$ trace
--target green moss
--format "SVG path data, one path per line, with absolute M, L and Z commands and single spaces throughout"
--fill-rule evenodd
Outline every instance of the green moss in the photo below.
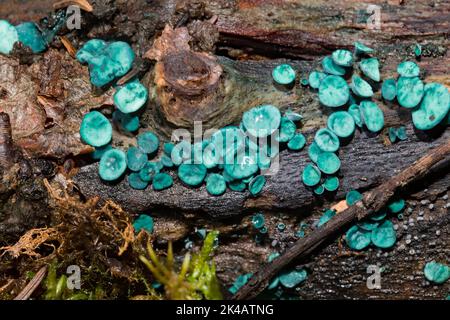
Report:
M 112 127 L 108 119 L 104 115 L 97 111 L 93 111 L 86 114 L 83 118 L 80 128 L 80 134 L 82 141 L 94 147 L 101 147 L 106 145 L 110 143 L 112 138 Z
M 106 181 L 114 181 L 120 178 L 125 172 L 127 168 L 126 160 L 126 156 L 124 152 L 120 150 L 116 149 L 112 149 L 105 152 L 101 158 L 99 166 L 99 174 L 102 179 Z
M 274 68 L 272 72 L 272 76 L 275 82 L 282 85 L 286 85 L 290 84 L 294 82 L 296 77 L 296 73 L 295 71 L 290 65 L 286 64 L 281 64 Z
M 349 113 L 345 111 L 338 111 L 331 114 L 328 119 L 327 124 L 328 128 L 335 133 L 338 137 L 345 138 L 350 137 L 354 133 L 355 129 L 355 122 L 353 116 Z
M 316 185 L 320 182 L 321 176 L 321 172 L 315 165 L 309 164 L 304 168 L 302 175 L 302 179 L 303 183 L 307 186 L 311 186 L 311 187 Z
M 383 111 L 379 108 L 377 104 L 371 101 L 362 101 L 360 105 L 361 113 L 364 122 L 368 130 L 372 132 L 377 132 L 381 130 L 384 126 L 384 116 Z
M 350 94 L 348 85 L 346 81 L 342 77 L 331 75 L 323 79 L 319 87 L 319 99 L 322 104 L 329 107 L 339 107 L 344 105 L 348 102 Z
M 226 190 L 226 182 L 222 175 L 214 173 L 207 176 L 206 181 L 206 189 L 209 194 L 216 196 L 222 195 Z
M 397 84 L 397 100 L 399 104 L 403 107 L 408 108 L 413 108 L 417 106 L 420 102 L 424 94 L 424 86 L 421 80 L 417 77 L 399 77 Z

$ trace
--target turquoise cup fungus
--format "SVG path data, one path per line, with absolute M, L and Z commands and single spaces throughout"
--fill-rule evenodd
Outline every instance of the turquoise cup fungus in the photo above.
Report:
M 322 80 L 328 75 L 324 73 L 319 71 L 314 71 L 312 72 L 311 72 L 308 78 L 309 83 L 310 87 L 314 89 L 318 89 Z
M 173 179 L 169 174 L 165 173 L 158 173 L 154 176 L 152 184 L 153 188 L 155 191 L 159 191 L 164 190 L 171 187 L 173 184 Z
M 400 63 L 397 68 L 397 73 L 402 77 L 407 77 L 409 78 L 418 77 L 420 73 L 420 69 L 418 65 L 416 63 L 409 61 L 405 61 L 401 63 Z
M 226 182 L 222 175 L 215 173 L 211 173 L 213 174 L 208 175 L 206 179 L 206 189 L 209 194 L 215 196 L 219 196 L 226 192 Z
M 155 153 L 158 150 L 159 146 L 159 138 L 152 132 L 147 132 L 140 134 L 137 138 L 137 142 L 138 146 L 144 153 L 151 154 Z
M 260 213 L 253 215 L 252 220 L 252 224 L 255 229 L 259 229 L 263 227 L 265 222 L 265 220 L 264 216 Z
M 249 191 L 252 196 L 256 196 L 260 194 L 266 183 L 266 179 L 264 176 L 260 175 L 252 179 L 249 183 Z
M 262 138 L 266 137 L 270 135 L 279 128 L 281 121 L 281 114 L 278 108 L 274 106 L 270 105 L 263 105 L 251 109 L 247 111 L 243 114 L 242 122 L 245 129 L 248 133 L 255 137 Z
M 438 83 L 430 83 L 425 85 L 424 91 L 425 91 L 423 99 L 419 107 L 412 111 L 412 120 L 415 127 L 420 130 L 430 130 L 443 121 L 449 112 L 450 108 L 450 95 L 447 88 L 443 85 Z
M 388 221 L 384 221 L 384 222 L 375 228 L 371 233 L 371 242 L 376 246 L 380 248 L 384 248 L 384 249 L 392 247 L 396 242 L 396 233 L 393 226 L 392 222 Z
M 284 117 L 294 122 L 297 122 L 302 120 L 303 118 L 304 117 L 300 114 L 293 111 L 289 109 L 284 113 Z
M 355 94 L 360 97 L 367 98 L 369 98 L 373 96 L 373 90 L 369 83 L 360 77 L 356 75 L 352 76 L 352 81 L 350 86 L 354 94 Z
M 391 201 L 388 205 L 388 209 L 393 213 L 398 213 L 402 211 L 404 209 L 405 205 L 405 200 L 403 199 L 398 199 Z
M 339 111 L 332 113 L 329 117 L 327 121 L 327 125 L 329 129 L 335 133 L 338 137 L 343 138 L 348 138 L 354 133 L 355 129 L 355 122 L 353 116 L 349 112 L 343 111 Z
M 153 218 L 150 216 L 145 214 L 141 214 L 133 223 L 133 227 L 135 231 L 135 233 L 139 233 L 142 230 L 144 230 L 152 234 L 154 226 Z
M 130 147 L 127 151 L 127 164 L 128 168 L 132 171 L 139 171 L 145 166 L 148 161 L 148 156 L 142 151 L 139 148 L 135 147 Z
M 324 180 L 323 185 L 325 189 L 326 190 L 330 192 L 336 191 L 339 187 L 339 181 L 338 177 L 334 176 L 329 176 Z
M 318 222 L 317 227 L 320 227 L 325 224 L 329 221 L 336 215 L 336 211 L 334 210 L 328 209 L 321 217 Z
M 341 76 L 345 75 L 346 71 L 345 68 L 334 63 L 332 58 L 330 56 L 326 56 L 322 61 L 322 67 L 325 72 L 326 73 L 332 75 Z
M 384 116 L 383 111 L 379 108 L 377 104 L 371 101 L 364 100 L 360 103 L 360 107 L 362 118 L 368 130 L 372 132 L 377 132 L 381 130 L 384 126 Z
M 35 23 L 31 22 L 25 22 L 16 26 L 18 36 L 18 40 L 25 46 L 30 48 L 33 53 L 40 53 L 46 50 L 47 45 L 40 31 L 37 27 Z
M 283 117 L 282 116 L 280 125 L 279 134 L 277 138 L 278 141 L 283 143 L 287 142 L 293 138 L 295 134 L 297 128 L 294 122 L 285 117 Z
M 396 79 L 390 78 L 385 80 L 384 79 L 381 89 L 381 91 L 383 99 L 390 101 L 394 100 L 397 94 L 397 84 L 395 80 Z
M 320 185 L 315 186 L 315 189 L 314 187 L 313 192 L 317 195 L 321 195 L 325 193 L 325 189 L 324 186 L 319 184 Z
M 353 64 L 353 56 L 352 52 L 349 51 L 344 49 L 340 49 L 334 51 L 331 56 L 333 61 L 336 65 L 347 67 L 351 67 Z
M 355 42 L 354 44 L 355 50 L 355 54 L 357 55 L 368 54 L 373 52 L 373 49 L 359 42 Z
M 288 64 L 281 64 L 274 68 L 272 72 L 272 76 L 275 82 L 281 85 L 287 85 L 291 84 L 295 81 L 296 75 L 296 73 L 294 69 Z
M 114 95 L 114 104 L 122 113 L 126 114 L 135 112 L 141 109 L 145 104 L 148 98 L 148 92 L 146 88 L 140 82 L 136 81 L 135 82 L 131 82 L 122 87 L 120 87 Z
M 227 164 L 224 165 L 224 169 L 227 174 L 234 179 L 238 180 L 243 179 L 250 177 L 256 173 L 259 169 L 258 163 L 256 158 L 252 155 L 246 155 L 237 161 L 233 163 Z
M 359 64 L 359 66 L 363 74 L 370 79 L 374 81 L 379 82 L 380 80 L 379 63 L 378 59 L 374 58 L 366 58 L 368 59 L 363 59 Z
M 355 226 L 352 227 L 347 231 L 345 239 L 347 244 L 351 249 L 359 251 L 364 249 L 370 245 L 371 241 L 371 232 L 365 231 L 367 230 L 362 229 L 355 225 Z
M 138 172 L 132 172 L 132 173 L 128 175 L 128 182 L 131 188 L 135 189 L 136 190 L 143 190 L 148 186 L 148 182 L 142 180 Z
M 294 151 L 298 151 L 304 148 L 304 147 L 306 143 L 306 139 L 304 135 L 300 133 L 296 133 L 289 141 L 287 145 L 288 149 Z
M 333 174 L 337 172 L 340 168 L 341 164 L 340 160 L 336 154 L 331 152 L 322 152 L 318 157 L 317 162 L 317 166 L 323 173 L 328 174 Z
M 325 152 L 323 151 L 322 151 L 314 141 L 310 144 L 310 145 L 308 149 L 308 155 L 310 159 L 314 162 L 317 162 L 317 159 L 320 153 Z
M 414 49 L 414 53 L 417 59 L 419 59 L 421 57 L 422 53 L 422 47 L 418 42 L 416 45 L 415 43 Z
M 424 94 L 424 86 L 422 81 L 417 77 L 400 77 L 397 82 L 397 100 L 399 104 L 403 107 L 408 108 L 413 108 L 417 106 L 421 101 Z
M 236 192 L 243 192 L 247 187 L 246 183 L 241 180 L 234 180 L 227 182 L 229 189 Z
M 80 128 L 80 136 L 83 141 L 88 144 L 94 147 L 101 147 L 109 144 L 112 138 L 112 127 L 110 122 L 104 115 L 97 111 L 93 111 L 86 114 L 83 118 Z
M 361 128 L 363 125 L 364 124 L 361 115 L 361 111 L 359 105 L 355 104 L 352 104 L 348 109 L 348 113 L 352 116 L 356 125 Z
M 321 177 L 321 173 L 319 169 L 314 165 L 312 164 L 307 164 L 302 173 L 302 179 L 303 183 L 307 186 L 312 187 L 316 185 L 320 182 Z
M 294 270 L 282 272 L 278 277 L 279 281 L 283 287 L 288 288 L 293 288 L 295 287 L 306 280 L 308 275 L 306 271 L 304 269 L 298 270 L 294 269 Z
M 105 152 L 100 160 L 99 169 L 99 174 L 102 179 L 106 181 L 114 181 L 120 178 L 125 172 L 127 168 L 126 157 L 125 153 L 123 151 L 116 149 L 112 149 Z
M 138 130 L 140 125 L 139 117 L 135 115 L 129 114 L 125 114 L 118 110 L 117 110 L 113 112 L 113 118 L 114 122 L 118 124 L 120 128 L 128 132 L 134 132 Z
M 342 106 L 348 102 L 350 96 L 349 87 L 346 81 L 342 77 L 334 75 L 330 75 L 323 79 L 319 87 L 319 99 L 322 104 L 328 107 L 338 107 Z
M 111 150 L 112 148 L 111 144 L 107 144 L 107 145 L 100 147 L 95 148 L 95 151 L 91 153 L 91 155 L 92 159 L 96 160 L 100 160 L 103 155 L 106 151 Z
M 429 281 L 437 284 L 441 284 L 447 281 L 450 277 L 450 267 L 446 265 L 439 263 L 435 261 L 427 262 L 424 268 L 424 272 L 425 278 Z
M 207 173 L 207 171 L 206 167 L 202 164 L 192 164 L 184 163 L 179 166 L 178 171 L 178 176 L 182 182 L 189 186 L 196 187 L 200 185 L 201 185 L 205 178 Z
M 339 149 L 340 145 L 340 142 L 338 137 L 334 132 L 330 130 L 325 128 L 321 128 L 316 132 L 314 141 L 317 145 L 322 151 L 331 152 L 335 152 Z
M 159 173 L 161 169 L 158 163 L 156 162 L 147 162 L 142 168 L 139 173 L 141 179 L 146 182 L 151 182 L 153 179 L 155 175 Z
M 0 20 L 0 53 L 7 55 L 10 54 L 14 47 L 14 44 L 19 41 L 19 37 L 16 28 L 7 21 L 5 20 Z
M 346 201 L 347 205 L 351 206 L 358 202 L 358 201 L 362 200 L 363 196 L 361 193 L 356 190 L 350 190 L 346 195 Z

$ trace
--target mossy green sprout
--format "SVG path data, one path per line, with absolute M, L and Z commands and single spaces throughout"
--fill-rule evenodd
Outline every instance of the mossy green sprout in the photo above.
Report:
M 328 75 L 324 73 L 319 71 L 314 71 L 312 72 L 311 72 L 308 78 L 310 87 L 314 89 L 318 89 L 322 80 Z
M 133 227 L 135 231 L 136 234 L 140 232 L 142 230 L 144 230 L 151 234 L 153 232 L 154 224 L 153 218 L 150 215 L 142 214 L 138 216 L 138 217 L 133 223 Z
M 370 79 L 374 81 L 379 82 L 380 80 L 379 63 L 378 59 L 374 58 L 368 58 L 361 61 L 360 60 L 359 66 L 363 74 Z
M 86 114 L 83 118 L 80 128 L 80 134 L 82 141 L 94 147 L 101 147 L 106 145 L 110 143 L 112 138 L 112 126 L 108 119 L 104 115 L 97 111 L 93 111 Z
M 438 284 L 441 284 L 446 282 L 450 277 L 450 267 L 446 265 L 439 263 L 435 261 L 427 262 L 424 268 L 424 272 L 425 278 L 431 282 Z
M 157 135 L 152 132 L 147 132 L 140 134 L 137 138 L 137 144 L 140 149 L 145 153 L 148 154 L 152 154 L 156 152 L 158 150 L 159 146 L 159 139 Z
M 226 192 L 226 182 L 222 175 L 216 173 L 212 173 L 207 176 L 206 181 L 206 189 L 209 194 L 215 196 L 219 196 Z
M 332 58 L 330 56 L 326 56 L 322 61 L 322 67 L 325 72 L 326 73 L 332 75 L 341 76 L 345 75 L 346 71 L 345 68 L 334 63 Z
M 127 151 L 127 164 L 129 169 L 133 171 L 140 171 L 145 165 L 148 161 L 148 156 L 142 151 L 139 148 L 135 147 L 130 147 Z
M 37 27 L 35 23 L 31 22 L 25 22 L 16 26 L 17 33 L 20 42 L 31 49 L 33 53 L 40 53 L 46 50 L 47 46 L 43 36 L 39 29 Z
M 361 115 L 361 111 L 359 105 L 355 104 L 351 104 L 348 109 L 348 113 L 352 116 L 356 125 L 361 128 L 363 125 L 364 124 Z
M 374 52 L 372 51 L 374 50 L 360 42 L 355 42 L 354 44 L 355 50 L 355 54 L 357 55 L 368 54 Z
M 328 152 L 336 152 L 339 148 L 340 146 L 340 142 L 338 137 L 334 132 L 330 130 L 325 128 L 321 128 L 316 132 L 314 141 L 319 148 L 323 151 Z
M 351 84 L 350 86 L 354 94 L 355 94 L 360 97 L 364 98 L 368 98 L 372 97 L 374 93 L 370 84 L 360 77 L 356 75 L 353 75 Z
M 346 199 L 347 205 L 351 206 L 358 202 L 358 201 L 362 200 L 363 196 L 361 193 L 356 190 L 350 190 L 346 195 Z
M 400 77 L 397 82 L 397 100 L 399 104 L 403 107 L 408 108 L 413 108 L 417 106 L 420 102 L 424 94 L 424 86 L 422 81 L 417 77 Z
M 415 63 L 411 61 L 404 61 L 399 64 L 397 68 L 397 73 L 402 77 L 406 77 L 411 78 L 418 77 L 420 73 L 420 69 L 418 65 Z
M 202 184 L 202 183 L 206 176 L 207 172 L 207 171 L 206 167 L 202 164 L 192 164 L 184 163 L 179 166 L 178 171 L 178 176 L 182 182 L 189 186 L 196 187 Z
M 342 77 L 334 75 L 330 75 L 323 79 L 319 87 L 319 99 L 322 104 L 329 107 L 339 107 L 344 105 L 348 102 L 350 94 L 348 85 L 346 81 Z
M 103 155 L 100 160 L 99 169 L 99 174 L 102 179 L 106 181 L 114 181 L 120 178 L 125 172 L 127 168 L 126 157 L 125 153 L 123 151 L 116 149 L 107 150 Z
M 10 54 L 14 47 L 14 45 L 19 39 L 18 33 L 15 27 L 5 20 L 0 20 L 0 53 L 7 55 Z
M 303 269 L 299 270 L 294 269 L 294 270 L 282 272 L 278 277 L 281 284 L 282 285 L 286 288 L 293 288 L 297 286 L 306 280 L 308 276 L 307 272 Z
M 334 63 L 340 66 L 349 67 L 353 66 L 353 53 L 348 50 L 342 49 L 338 49 L 333 52 L 331 56 Z
M 275 82 L 282 85 L 287 85 L 291 84 L 295 81 L 296 75 L 296 73 L 294 69 L 288 64 L 280 64 L 274 68 L 272 72 L 272 76 Z
M 346 240 L 347 245 L 352 249 L 357 251 L 362 250 L 369 246 L 371 242 L 371 232 L 366 231 L 360 228 L 356 225 L 354 226 L 353 226 L 347 231 L 345 240 Z
M 425 85 L 424 90 L 424 96 L 419 108 L 412 110 L 412 119 L 415 127 L 420 130 L 429 130 L 435 127 L 445 119 L 450 110 L 450 95 L 447 88 L 443 85 L 438 83 L 430 83 Z
M 146 182 L 151 182 L 156 174 L 160 172 L 160 167 L 158 163 L 156 162 L 146 162 L 144 166 L 142 168 L 139 173 L 141 179 Z
M 335 191 L 339 188 L 339 178 L 335 176 L 330 176 L 326 177 L 323 183 L 324 189 L 330 192 L 334 192 Z
M 149 183 L 145 181 L 142 180 L 139 173 L 137 172 L 133 172 L 128 175 L 128 182 L 131 188 L 137 190 L 142 190 L 146 189 Z
M 266 179 L 263 175 L 259 175 L 255 177 L 250 181 L 248 186 L 250 194 L 253 196 L 258 196 L 262 191 L 266 183 Z
M 317 162 L 317 166 L 323 173 L 328 174 L 333 174 L 337 172 L 340 168 L 341 164 L 340 160 L 336 154 L 331 152 L 322 152 L 318 157 Z
M 157 191 L 166 190 L 164 189 L 170 188 L 173 184 L 173 178 L 167 173 L 166 173 L 161 172 L 154 175 L 152 185 L 154 190 Z
M 318 222 L 317 227 L 320 227 L 325 224 L 329 221 L 336 215 L 336 211 L 331 209 L 328 209 L 321 217 Z
M 312 187 L 316 185 L 320 182 L 321 177 L 321 173 L 319 169 L 314 165 L 312 164 L 308 164 L 304 169 L 302 175 L 302 180 L 305 185 L 308 186 Z
M 343 111 L 339 111 L 332 113 L 329 117 L 327 121 L 327 125 L 329 129 L 335 133 L 338 137 L 345 138 L 349 137 L 354 133 L 355 129 L 355 122 L 353 116 L 349 112 Z
M 376 228 L 371 232 L 371 240 L 374 245 L 380 248 L 389 248 L 393 246 L 395 244 L 396 240 L 396 233 L 393 226 L 392 222 L 388 221 L 385 221 Z
M 292 139 L 295 134 L 297 128 L 294 122 L 285 117 L 283 117 L 282 116 L 280 125 L 279 134 L 277 138 L 278 141 L 283 143 L 287 142 Z
M 298 151 L 302 149 L 303 149 L 306 144 L 306 139 L 304 135 L 300 133 L 296 133 L 289 141 L 287 145 L 288 149 L 294 151 Z
M 395 79 L 391 78 L 384 80 L 381 88 L 382 98 L 388 101 L 393 101 L 395 98 L 397 94 L 397 84 Z
M 115 92 L 113 100 L 115 105 L 121 112 L 126 114 L 135 112 L 141 109 L 145 104 L 148 98 L 148 92 L 144 85 L 143 85 L 138 81 L 134 81 L 128 83 L 120 88 Z
M 402 211 L 405 207 L 405 200 L 403 199 L 396 199 L 392 201 L 388 204 L 388 208 L 393 214 L 398 213 Z
M 372 132 L 377 132 L 381 130 L 384 126 L 384 115 L 382 110 L 378 106 L 375 102 L 365 100 L 360 103 L 360 107 L 362 118 L 368 130 Z
M 274 106 L 270 105 L 263 105 L 251 109 L 247 111 L 243 114 L 242 122 L 245 129 L 248 133 L 255 137 L 262 138 L 266 137 L 270 135 L 279 128 L 281 121 L 281 114 L 278 108 Z

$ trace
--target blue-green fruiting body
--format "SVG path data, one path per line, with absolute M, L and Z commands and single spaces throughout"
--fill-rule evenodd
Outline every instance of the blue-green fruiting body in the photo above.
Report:
M 140 177 L 139 173 L 133 172 L 128 177 L 128 182 L 131 188 L 135 189 L 136 190 L 143 190 L 148 186 L 148 182 L 142 180 Z
M 398 74 L 402 77 L 418 77 L 420 73 L 420 69 L 418 65 L 416 63 L 409 61 L 404 61 L 398 65 L 397 70 Z
M 117 110 L 113 112 L 113 119 L 115 123 L 119 124 L 120 128 L 128 132 L 134 132 L 138 130 L 140 125 L 138 116 L 130 114 L 125 114 L 118 110 Z
M 89 66 L 92 84 L 98 87 L 101 87 L 109 83 L 118 77 L 124 76 L 131 68 L 135 58 L 135 54 L 129 44 L 120 41 L 116 42 L 108 43 L 102 40 L 94 39 L 87 42 L 77 53 L 76 58 L 82 63 L 87 63 Z
M 355 42 L 354 44 L 355 50 L 355 54 L 358 55 L 372 53 L 373 51 L 374 50 L 370 48 L 363 44 L 359 42 Z
M 340 66 L 348 67 L 352 66 L 353 62 L 353 55 L 350 51 L 343 49 L 338 49 L 340 50 L 335 50 L 332 54 L 332 59 L 334 63 Z
M 417 43 L 414 48 L 414 53 L 417 58 L 419 58 L 421 56 L 422 52 L 422 47 L 421 45 Z
M 450 267 L 446 265 L 439 263 L 435 261 L 431 261 L 426 264 L 424 268 L 424 274 L 427 280 L 437 284 L 441 284 L 447 281 L 450 277 Z
M 278 141 L 284 143 L 289 141 L 295 134 L 297 128 L 294 122 L 284 117 L 281 118 L 280 128 L 279 132 Z
M 396 133 L 397 138 L 401 140 L 406 140 L 407 138 L 406 128 L 404 126 L 400 126 L 402 127 L 397 128 Z
M 104 115 L 97 111 L 92 111 L 84 116 L 80 128 L 80 134 L 82 141 L 94 147 L 101 147 L 109 144 L 112 138 L 112 127 L 108 119 Z
M 251 194 L 251 195 L 256 196 L 260 194 L 266 183 L 266 179 L 264 176 L 260 175 L 252 179 L 249 183 L 249 190 Z
M 338 111 L 331 114 L 328 119 L 327 124 L 328 128 L 334 132 L 337 136 L 342 138 L 346 138 L 350 136 L 354 133 L 355 129 L 355 122 L 353 116 L 349 112 L 343 111 Z
M 322 67 L 325 72 L 326 73 L 332 75 L 341 76 L 345 75 L 346 71 L 345 68 L 334 63 L 332 58 L 330 56 L 326 56 L 322 61 Z
M 241 180 L 233 180 L 228 182 L 228 187 L 233 191 L 239 192 L 243 192 L 246 188 L 247 187 L 245 183 Z
M 127 164 L 129 169 L 133 171 L 140 171 L 145 165 L 148 161 L 148 156 L 138 148 L 136 147 L 130 147 L 127 151 Z
M 171 154 L 171 158 L 174 165 L 178 166 L 184 162 L 191 159 L 191 157 L 192 145 L 187 141 L 183 140 L 177 144 L 172 148 Z
M 351 206 L 355 204 L 357 202 L 363 198 L 362 194 L 356 190 L 352 190 L 348 192 L 346 196 L 346 201 L 349 206 Z
M 372 132 L 377 132 L 381 130 L 384 126 L 384 116 L 383 111 L 379 108 L 377 104 L 371 101 L 366 100 L 361 102 L 360 107 L 362 118 L 368 130 Z
M 319 87 L 319 99 L 322 104 L 329 107 L 339 107 L 344 105 L 348 102 L 350 94 L 348 85 L 346 81 L 342 77 L 334 75 L 330 75 L 323 79 Z
M 91 154 L 91 157 L 95 160 L 100 160 L 103 155 L 106 151 L 111 150 L 112 148 L 111 144 L 108 144 L 102 147 L 98 147 L 94 149 L 96 150 Z
M 306 280 L 308 275 L 307 272 L 303 269 L 299 270 L 295 270 L 283 272 L 279 275 L 279 282 L 286 288 L 293 288 L 300 284 L 302 282 Z
M 422 81 L 417 77 L 400 77 L 397 82 L 397 100 L 399 104 L 403 107 L 408 108 L 414 108 L 419 104 L 422 99 L 424 92 L 424 86 Z
M 380 211 L 376 213 L 375 214 L 370 216 L 370 219 L 373 221 L 379 221 L 377 222 L 384 220 L 386 218 L 387 214 L 388 213 L 384 210 Z
M 304 135 L 300 133 L 296 133 L 288 143 L 287 145 L 288 149 L 295 151 L 299 151 L 299 150 L 303 149 L 306 143 L 306 139 Z
M 240 159 L 236 162 L 231 164 L 225 164 L 224 167 L 225 171 L 228 175 L 234 179 L 242 179 L 247 178 L 251 176 L 256 173 L 259 169 L 257 161 L 252 155 L 248 155 L 250 156 L 245 156 Z
M 138 146 L 144 153 L 151 154 L 155 153 L 158 150 L 159 146 L 159 139 L 154 133 L 150 132 L 146 132 L 141 134 L 137 137 L 137 142 Z
M 374 58 L 369 58 L 367 59 L 363 59 L 359 64 L 359 66 L 364 75 L 374 81 L 379 82 L 380 80 L 379 63 L 378 59 Z
M 254 228 L 259 229 L 263 227 L 265 222 L 265 219 L 263 215 L 259 213 L 260 214 L 255 214 L 252 218 L 252 224 Z
M 317 164 L 318 167 L 323 173 L 328 174 L 332 174 L 336 173 L 339 169 L 341 164 L 340 160 L 337 156 L 337 155 L 331 152 L 324 152 L 318 155 Z
M 122 87 L 118 89 L 114 96 L 114 104 L 121 112 L 126 114 L 135 112 L 141 109 L 145 104 L 148 98 L 148 92 L 146 88 L 138 81 L 134 81 L 129 83 Z
M 346 234 L 346 242 L 349 247 L 354 250 L 362 250 L 370 245 L 371 241 L 371 233 L 362 229 L 355 225 L 348 230 Z
M 324 151 L 320 149 L 316 143 L 316 142 L 313 141 L 309 147 L 308 150 L 308 155 L 313 162 L 317 162 L 317 159 L 320 153 L 324 152 Z
M 321 176 L 321 172 L 315 165 L 309 164 L 304 168 L 302 175 L 302 180 L 305 185 L 311 187 L 316 185 L 320 182 Z
M 120 150 L 116 149 L 112 149 L 106 152 L 105 152 L 100 161 L 99 168 L 99 174 L 102 179 L 106 181 L 114 181 L 120 178 L 125 172 L 127 168 L 126 160 L 126 156 L 124 152 Z
M 222 175 L 214 173 L 207 176 L 206 181 L 206 189 L 208 193 L 214 196 L 219 196 L 226 192 L 226 182 Z
M 369 98 L 373 96 L 373 92 L 372 88 L 369 83 L 360 77 L 356 75 L 355 74 L 352 78 L 351 87 L 352 90 L 357 96 L 365 98 Z
M 391 143 L 393 143 L 397 140 L 396 131 L 397 131 L 396 129 L 391 127 L 390 129 L 389 127 L 388 133 L 389 139 Z
M 396 240 L 396 233 L 393 226 L 392 222 L 388 221 L 385 221 L 381 224 L 371 232 L 371 242 L 376 246 L 380 248 L 389 248 L 393 246 L 395 244 Z
M 169 188 L 173 185 L 173 179 L 169 174 L 165 173 L 158 173 L 154 176 L 152 184 L 153 188 L 156 191 L 160 191 Z
M 270 135 L 279 128 L 281 120 L 281 114 L 277 107 L 270 105 L 263 105 L 251 109 L 247 111 L 243 114 L 242 122 L 245 130 L 255 137 L 262 138 L 266 137 Z
M 286 64 L 281 64 L 274 68 L 272 72 L 272 76 L 275 82 L 282 85 L 288 85 L 294 82 L 296 77 L 296 73 L 295 71 L 290 65 Z
M 372 231 L 378 227 L 379 226 L 379 222 L 367 220 L 365 221 L 364 221 L 357 223 L 357 226 L 362 229 L 366 231 Z
M 31 49 L 33 53 L 40 53 L 46 50 L 46 43 L 41 33 L 36 26 L 36 24 L 32 22 L 26 22 L 16 26 L 17 33 L 20 42 Z
M 351 104 L 348 110 L 348 112 L 353 118 L 355 123 L 358 127 L 362 127 L 363 126 L 363 122 L 359 105 L 355 104 Z
M 152 217 L 148 215 L 142 214 L 133 222 L 133 226 L 134 228 L 136 233 L 138 233 L 142 230 L 146 230 L 147 232 L 152 233 L 153 232 L 154 224 L 153 219 Z
M 242 150 L 245 145 L 245 136 L 241 129 L 235 126 L 229 126 L 222 128 L 216 132 L 211 136 L 211 146 L 207 148 L 210 149 L 210 156 L 214 156 L 218 161 L 220 160 L 225 163 L 233 162 L 234 157 L 238 151 Z
M 252 273 L 248 273 L 248 274 L 238 276 L 232 286 L 228 289 L 231 294 L 236 294 L 242 286 L 244 286 L 251 277 L 253 275 Z
M 433 128 L 445 119 L 450 110 L 450 95 L 447 88 L 443 85 L 438 83 L 430 83 L 425 85 L 425 91 L 424 96 L 419 108 L 412 110 L 412 119 L 415 127 L 420 130 L 428 130 Z
M 317 145 L 322 151 L 331 152 L 335 152 L 339 149 L 340 145 L 340 143 L 339 139 L 335 133 L 330 130 L 325 128 L 320 128 L 316 133 L 314 141 Z
M 336 215 L 336 211 L 334 210 L 328 209 L 321 217 L 318 222 L 317 227 L 320 227 L 325 224 L 330 220 Z
M 320 195 L 324 194 L 325 190 L 324 186 L 319 184 L 319 185 L 316 186 L 313 190 L 316 195 Z
M 308 77 L 310 87 L 314 89 L 318 89 L 322 80 L 328 75 L 324 73 L 319 71 L 314 71 L 310 73 L 309 78 Z
M 14 45 L 19 39 L 19 37 L 16 28 L 7 21 L 5 20 L 0 20 L 0 53 L 7 55 L 10 54 L 13 49 Z
M 182 182 L 189 186 L 191 186 L 195 187 L 201 185 L 206 176 L 207 172 L 207 171 L 206 167 L 202 164 L 192 164 L 184 163 L 179 166 L 178 171 L 178 176 Z
M 396 79 L 391 78 L 389 79 L 387 79 L 383 82 L 381 90 L 382 96 L 385 100 L 391 101 L 394 100 L 397 94 L 397 84 L 395 80 Z
M 325 189 L 326 190 L 331 192 L 336 191 L 339 187 L 339 180 L 338 178 L 334 176 L 329 176 L 331 177 L 327 177 L 324 182 L 323 185 Z
M 398 200 L 391 201 L 388 206 L 389 210 L 393 213 L 398 213 L 402 211 L 404 209 L 405 205 L 405 200 L 403 199 L 396 199 Z
M 284 117 L 285 117 L 290 120 L 294 122 L 297 122 L 302 120 L 303 118 L 303 116 L 289 109 L 285 112 Z
M 150 182 L 153 180 L 154 176 L 160 172 L 160 167 L 158 163 L 156 162 L 147 162 L 140 171 L 139 173 L 140 177 L 143 181 Z

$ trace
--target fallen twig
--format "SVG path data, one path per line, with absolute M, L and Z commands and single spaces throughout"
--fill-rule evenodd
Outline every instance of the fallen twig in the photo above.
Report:
M 298 241 L 282 255 L 271 263 L 267 264 L 249 280 L 247 284 L 240 289 L 232 298 L 233 300 L 250 299 L 254 298 L 266 288 L 270 280 L 283 268 L 295 259 L 304 258 L 332 236 L 356 220 L 360 220 L 382 209 L 398 189 L 405 187 L 408 184 L 421 178 L 436 164 L 447 157 L 450 153 L 450 138 L 446 142 L 431 150 L 423 157 L 418 160 L 412 165 L 373 190 L 365 193 L 362 200 L 338 214 L 327 223 L 310 234 Z
M 63 0 L 55 3 L 54 2 L 53 8 L 56 9 L 66 8 L 67 7 L 73 5 L 80 7 L 82 9 L 87 12 L 92 12 L 93 10 L 93 8 L 91 4 L 86 0 Z
M 43 266 L 36 274 L 33 278 L 27 285 L 14 299 L 15 300 L 28 300 L 29 298 L 36 289 L 40 284 L 44 278 L 46 274 L 47 268 L 47 266 Z

